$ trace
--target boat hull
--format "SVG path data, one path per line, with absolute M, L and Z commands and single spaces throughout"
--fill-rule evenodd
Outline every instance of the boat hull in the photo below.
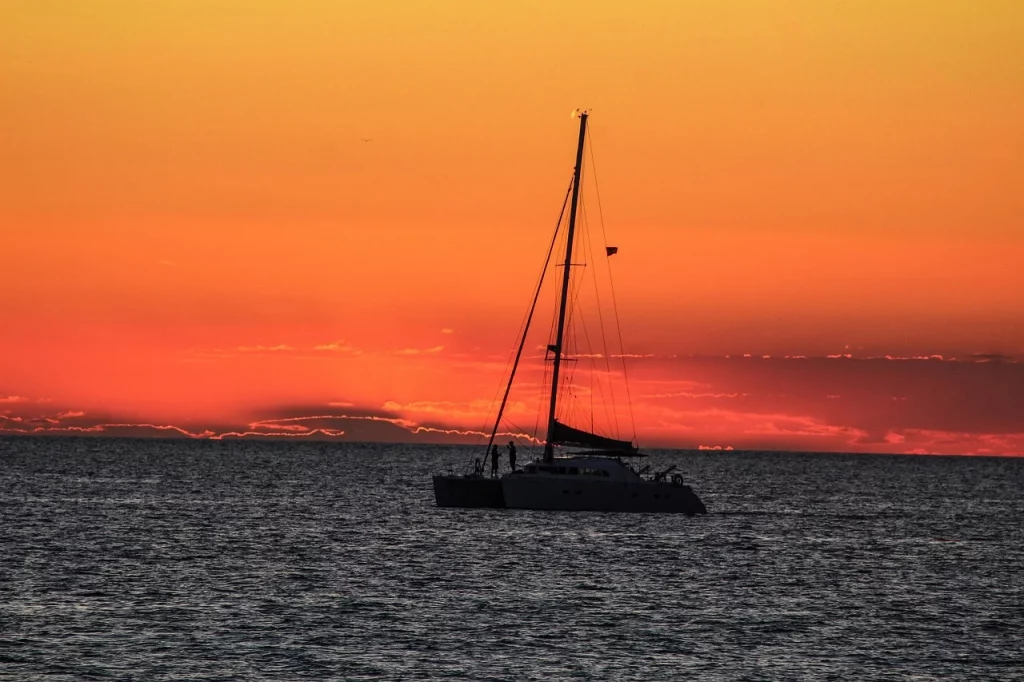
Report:
M 513 476 L 501 479 L 506 508 L 538 510 L 660 513 L 707 514 L 706 507 L 689 486 L 643 481 L 632 482 L 589 480 L 533 476 Z
M 475 508 L 506 508 L 501 480 L 474 476 L 436 475 L 432 478 L 436 503 L 440 507 Z

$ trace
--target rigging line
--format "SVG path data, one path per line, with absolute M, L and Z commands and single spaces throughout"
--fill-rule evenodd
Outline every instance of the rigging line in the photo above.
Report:
M 593 281 L 603 350 L 609 386 L 609 390 L 612 406 L 612 413 L 615 421 L 609 420 L 609 427 L 614 423 L 615 437 L 620 437 L 620 431 L 618 419 L 618 412 L 615 397 L 614 385 L 611 375 L 611 364 L 604 324 L 597 277 L 596 267 L 595 266 Z M 587 247 L 593 260 L 593 239 L 587 239 Z M 582 203 L 581 208 L 583 212 L 585 224 L 589 228 L 589 224 L 586 220 L 586 204 Z M 607 417 L 607 405 L 605 411 Z M 589 234 L 589 230 L 585 231 Z
M 540 427 L 539 422 L 545 409 L 544 404 L 544 398 L 546 393 L 545 389 L 548 380 L 547 363 L 542 361 L 542 372 L 541 381 L 538 389 L 540 394 L 538 397 L 535 424 L 533 435 L 536 436 L 539 432 Z
M 555 333 L 558 318 L 559 298 L 560 292 L 558 287 L 554 287 L 553 293 L 553 300 L 552 313 L 549 327 L 549 331 L 544 348 L 543 362 L 546 368 L 548 357 L 548 350 L 556 342 Z M 561 236 L 562 238 L 558 243 L 559 252 L 563 251 L 563 246 L 567 238 L 567 230 Z M 569 183 L 571 192 L 573 181 Z
M 590 380 L 590 394 L 589 392 L 590 411 L 588 415 L 581 409 L 580 411 L 584 416 L 589 416 L 590 426 L 590 431 L 594 433 L 594 402 L 595 366 L 593 349 L 590 344 L 589 337 L 584 318 L 581 310 L 581 320 L 583 324 L 584 334 L 587 345 L 588 357 L 590 368 L 589 376 Z M 580 204 L 581 217 L 583 229 L 581 231 L 581 245 L 584 251 L 592 257 L 592 251 L 590 247 L 591 239 L 589 232 L 589 226 L 586 219 L 584 198 L 581 195 Z M 583 421 L 579 423 L 587 423 Z
M 596 433 L 594 426 L 594 418 L 593 401 L 595 392 L 594 387 L 595 385 L 596 363 L 592 353 L 588 353 L 591 370 L 590 376 L 591 380 L 590 395 L 591 408 L 589 416 L 590 426 L 591 432 Z M 580 316 L 580 324 L 583 330 L 583 333 L 588 349 L 590 348 L 589 334 L 585 320 L 582 314 Z M 603 402 L 603 390 L 598 382 L 598 390 L 601 390 L 602 404 Z M 605 403 L 605 416 L 607 419 L 607 406 Z M 585 411 L 580 407 L 580 413 L 586 415 Z
M 501 383 L 499 383 L 493 395 L 484 418 L 484 423 L 479 430 L 485 435 L 487 426 L 490 422 L 491 414 L 494 404 L 501 389 Z M 536 300 L 532 307 L 528 308 L 514 338 L 519 338 L 524 335 L 534 306 L 535 306 Z M 503 378 L 513 362 L 515 355 L 514 349 L 510 349 L 506 364 L 501 375 Z M 538 282 L 538 287 L 542 283 L 547 266 L 547 261 L 540 274 Z M 557 237 L 558 227 L 564 214 L 565 204 L 564 200 L 558 223 L 556 223 L 556 235 Z M 483 436 L 478 436 L 474 445 L 479 445 Z M 514 368 L 509 379 L 509 385 L 515 372 Z M 488 453 L 490 449 L 488 445 Z
M 599 214 L 599 220 L 602 232 L 602 237 L 607 247 L 607 238 L 603 216 L 603 211 L 601 203 L 598 181 L 596 170 L 596 164 L 594 160 L 594 156 L 592 135 L 589 127 L 586 132 L 589 144 L 588 149 L 590 156 L 590 166 L 594 175 L 595 195 L 597 199 Z
M 480 430 L 482 434 L 486 433 L 487 425 L 490 421 L 491 412 L 498 396 L 501 390 L 501 383 L 499 382 L 493 395 L 484 418 L 484 422 Z M 508 357 L 501 376 L 504 377 L 513 359 L 514 351 L 510 348 Z M 474 445 L 478 446 L 483 438 L 483 434 L 476 438 Z M 516 335 L 517 339 L 523 328 L 522 322 Z
M 555 329 L 557 324 L 559 293 L 557 286 L 554 292 L 555 297 L 549 329 L 543 348 L 542 361 L 542 379 L 540 389 L 540 397 L 538 417 L 538 428 L 540 418 L 547 418 L 547 408 L 545 398 L 550 396 L 550 385 L 553 381 L 553 357 L 549 360 L 549 353 L 556 340 Z
M 575 323 L 578 315 L 582 318 L 583 312 L 580 308 L 580 296 L 583 292 L 583 284 L 587 274 L 587 262 L 572 265 L 583 269 L 570 271 L 567 313 L 565 320 L 565 329 L 570 333 L 566 345 L 572 349 L 573 353 L 579 355 L 580 348 L 575 331 Z M 568 373 L 567 380 L 560 388 L 569 398 L 569 407 L 565 414 L 567 422 L 571 416 L 572 409 L 581 410 L 579 400 L 571 394 L 572 383 L 577 375 L 581 359 L 577 356 Z M 581 163 L 580 174 L 580 207 L 583 208 L 584 200 L 583 190 L 586 164 Z M 581 213 L 578 223 L 582 242 L 587 239 L 587 228 L 585 216 Z M 582 245 L 578 243 L 573 245 L 573 255 L 584 257 Z
M 540 419 L 546 416 L 545 399 L 549 394 L 548 388 L 550 375 L 548 357 L 549 348 L 555 343 L 555 329 L 557 324 L 559 303 L 559 287 L 554 287 L 553 292 L 553 303 L 548 335 L 542 348 L 541 362 L 542 374 L 539 387 L 538 410 L 534 434 L 539 433 L 540 427 Z M 568 238 L 567 231 L 561 231 L 558 246 L 559 253 L 563 250 L 563 246 Z M 571 194 L 575 178 L 570 180 L 567 196 Z
M 561 413 L 567 415 L 571 413 L 566 410 L 571 410 L 571 397 L 565 387 L 570 386 L 576 367 L 574 355 L 575 351 L 574 324 L 573 320 L 575 313 L 573 293 L 576 279 L 571 270 L 567 285 L 566 304 L 566 311 L 563 328 L 562 346 L 558 351 L 561 355 L 562 361 L 568 363 L 563 365 L 563 370 L 559 378 L 559 384 L 557 388 Z M 559 416 L 556 410 L 555 419 Z
M 500 425 L 501 420 L 521 357 L 527 338 L 529 329 L 543 285 L 544 277 L 549 265 L 554 249 L 562 220 L 572 187 L 570 182 L 570 188 L 567 192 L 556 225 L 545 261 L 538 280 L 536 290 L 515 357 L 508 383 L 497 414 L 494 428 L 490 436 L 487 447 L 487 453 L 490 453 L 493 442 Z
M 595 388 L 596 364 L 593 358 L 591 358 L 591 363 L 590 400 L 590 418 L 591 422 L 590 431 L 595 433 L 594 420 L 594 408 Z
M 544 388 L 546 385 L 546 363 L 541 362 L 541 374 L 539 386 L 535 386 L 535 391 L 540 393 L 535 401 L 535 424 L 532 433 L 535 437 L 539 430 L 539 424 L 543 407 Z
M 625 351 L 622 336 L 621 326 L 610 262 L 608 262 L 608 271 L 614 310 L 616 321 L 616 326 L 620 344 L 620 352 L 622 363 L 624 380 L 626 391 L 634 442 L 637 441 L 636 423 L 632 404 L 626 365 Z M 602 234 L 607 247 L 607 241 L 600 198 L 599 186 L 594 158 L 593 142 L 590 127 L 586 132 L 589 142 L 588 149 L 590 156 L 590 164 L 594 177 L 595 193 L 597 197 Z
M 582 279 L 585 275 L 581 274 L 573 274 L 570 279 L 570 292 L 566 328 L 569 336 L 564 340 L 564 344 L 574 357 L 570 367 L 567 372 L 561 388 L 570 401 L 569 410 L 566 414 L 568 418 L 574 405 L 574 398 L 571 394 L 572 383 L 576 376 L 579 363 L 578 351 L 579 347 L 576 332 L 576 325 L 577 313 L 582 317 L 582 312 L 578 310 L 577 302 L 582 291 Z M 564 358 L 566 353 L 562 352 Z
M 609 377 L 609 387 L 611 398 L 613 414 L 618 413 L 615 408 L 614 389 L 610 379 L 610 366 L 608 358 L 607 343 L 604 336 L 603 317 L 601 312 L 600 299 L 597 287 L 596 264 L 593 277 L 598 314 Z M 583 237 L 582 241 L 586 243 L 585 251 L 593 261 L 593 240 L 590 234 L 589 223 L 586 213 L 586 204 L 585 195 L 581 193 L 580 198 L 580 218 L 583 225 L 582 233 Z M 601 397 L 607 423 L 610 429 L 614 423 L 615 434 L 618 438 L 619 433 L 617 415 L 613 421 L 608 415 L 608 404 L 604 400 L 603 387 Z M 590 171 L 585 165 L 581 170 L 581 187 L 583 183 L 583 171 Z M 581 280 L 579 287 L 582 293 L 583 284 Z M 591 151 L 591 163 L 594 158 Z M 590 419 L 593 423 L 593 414 Z M 589 346 L 589 334 L 587 340 Z
M 593 368 L 594 364 L 592 360 L 592 369 L 590 391 L 590 408 L 591 426 L 590 428 L 591 432 L 595 432 L 594 421 L 594 399 L 596 391 L 595 392 L 594 387 L 595 381 Z
M 487 426 L 490 422 L 491 412 L 501 389 L 501 382 L 496 388 L 484 418 L 484 423 L 479 430 L 485 435 Z M 518 338 L 526 333 L 529 319 L 536 304 L 536 295 L 533 304 L 526 312 L 514 338 Z M 557 239 L 559 228 L 564 217 L 567 201 L 572 189 L 572 179 L 571 179 L 561 208 L 553 239 Z M 503 377 L 513 362 L 514 350 L 510 349 L 506 364 L 501 375 Z M 548 258 L 539 276 L 537 285 L 538 289 L 542 284 L 550 257 L 550 248 Z M 479 445 L 483 436 L 478 436 L 474 445 Z M 509 383 L 513 380 L 510 375 Z M 513 368 L 513 376 L 515 371 Z
M 613 420 L 608 413 L 608 406 L 603 391 L 603 385 L 599 380 L 595 382 L 597 364 L 592 351 L 588 360 L 590 361 L 591 371 L 591 411 L 590 415 L 591 431 L 595 433 L 594 424 L 593 398 L 595 393 L 594 389 L 595 383 L 600 394 L 601 402 L 604 411 L 604 416 L 610 429 Z M 586 319 L 581 308 L 578 314 L 588 351 L 594 350 L 589 339 L 589 332 L 586 323 Z M 588 231 L 583 229 L 581 242 L 585 245 L 590 243 Z M 577 296 L 582 295 L 583 285 L 581 280 Z M 586 414 L 580 405 L 580 414 Z M 617 420 L 615 423 L 617 428 Z M 618 432 L 614 435 L 618 436 Z M 607 354 L 607 347 L 605 351 Z
M 517 424 L 507 417 L 504 418 L 504 423 L 512 429 L 520 434 L 528 433 L 526 430 L 519 426 Z M 515 440 L 519 437 L 514 434 L 510 434 L 510 439 Z M 536 440 L 536 436 L 534 433 L 531 437 Z
M 585 276 L 581 274 L 575 281 L 575 287 L 572 293 L 572 315 L 570 320 L 571 324 L 567 328 L 569 334 L 568 341 L 576 352 L 575 363 L 569 371 L 570 380 L 565 389 L 567 393 L 572 386 L 571 382 L 575 379 L 580 359 L 577 331 L 578 327 L 582 327 L 587 349 L 591 350 L 589 335 L 584 313 L 577 303 L 584 289 L 583 280 Z M 574 399 L 570 402 L 568 415 L 572 414 L 571 410 L 575 409 L 579 415 L 588 416 L 577 396 L 569 396 Z M 610 426 L 612 419 L 608 413 L 607 403 L 604 399 L 603 387 L 599 381 L 597 385 L 599 391 L 607 422 Z M 591 372 L 591 394 L 593 397 L 594 372 Z M 593 357 L 589 357 L 590 362 L 593 369 L 595 364 Z M 590 415 L 590 422 L 593 427 L 593 409 Z M 581 233 L 586 236 L 586 230 Z M 586 423 L 584 419 L 581 423 Z
M 604 399 L 603 386 L 599 380 L 596 384 L 600 395 L 605 417 L 609 426 L 613 423 L 613 419 L 609 416 L 607 403 Z M 595 384 L 594 379 L 596 372 L 596 365 L 595 358 L 589 357 L 592 369 L 591 378 L 591 404 L 593 404 L 593 396 L 594 392 L 593 388 Z M 580 322 L 587 345 L 590 347 L 589 334 L 585 320 L 581 313 L 580 318 Z M 596 433 L 593 427 L 594 421 L 593 409 L 591 409 L 590 422 L 591 420 L 591 431 Z
M 578 345 L 576 341 L 575 312 L 570 306 L 563 336 L 563 346 L 562 355 L 563 361 L 568 362 L 565 371 L 562 376 L 559 390 L 562 406 L 561 411 L 564 416 L 563 423 L 568 423 L 571 419 L 572 412 L 575 404 L 571 389 L 575 379 L 578 362 L 576 355 Z
M 579 277 L 576 281 L 576 288 L 572 296 L 573 325 L 572 329 L 574 343 L 576 338 L 576 329 L 575 321 L 577 314 L 582 327 L 588 350 L 594 350 L 589 340 L 589 334 L 582 308 L 577 304 L 583 292 L 586 273 L 581 273 Z M 604 416 L 610 429 L 614 421 L 608 413 L 608 405 L 603 392 L 603 385 L 599 380 L 596 384 L 600 393 L 600 397 L 604 411 Z M 584 228 L 581 231 L 581 249 L 583 244 L 590 243 L 590 236 L 585 217 L 585 210 L 582 216 Z M 591 362 L 592 372 L 591 376 L 592 390 L 594 383 L 594 374 L 593 370 L 596 364 L 593 357 L 589 358 Z M 586 414 L 582 406 L 577 402 L 576 408 L 585 416 Z M 594 416 L 592 411 L 590 415 L 591 426 L 591 430 L 596 433 L 593 428 Z M 587 246 L 586 249 L 592 256 L 592 253 Z M 581 201 L 581 209 L 583 209 L 583 205 Z
M 552 287 L 552 299 L 551 314 L 548 334 L 544 340 L 544 344 L 541 348 L 542 352 L 541 358 L 542 370 L 541 383 L 539 389 L 539 397 L 537 427 L 539 432 L 541 419 L 546 419 L 548 410 L 547 399 L 550 395 L 550 384 L 553 380 L 552 371 L 553 358 L 549 359 L 550 348 L 555 344 L 559 302 L 559 287 Z M 567 235 L 564 230 L 557 248 L 561 253 Z

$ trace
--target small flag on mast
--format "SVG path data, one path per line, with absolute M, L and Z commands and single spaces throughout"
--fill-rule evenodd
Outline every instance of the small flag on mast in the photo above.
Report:
M 607 256 L 611 256 L 617 253 L 618 249 L 618 247 L 606 247 L 606 254 Z

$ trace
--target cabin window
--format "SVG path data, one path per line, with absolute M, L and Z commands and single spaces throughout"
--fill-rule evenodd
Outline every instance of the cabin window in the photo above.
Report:
M 608 471 L 607 470 L 603 470 L 600 472 L 602 476 L 607 477 L 610 475 Z
M 579 469 L 576 467 L 569 467 L 568 470 L 568 474 L 575 475 L 579 474 Z
M 565 474 L 566 472 L 566 468 L 564 467 L 558 467 L 557 469 L 557 473 L 560 474 Z

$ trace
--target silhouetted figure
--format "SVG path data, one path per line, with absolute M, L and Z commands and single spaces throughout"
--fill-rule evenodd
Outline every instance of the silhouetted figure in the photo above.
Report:
M 509 454 L 509 459 L 510 465 L 512 472 L 516 472 L 516 449 L 514 443 L 510 440 L 508 444 Z
M 484 471 L 484 468 L 480 458 L 476 458 L 474 462 L 474 475 L 482 475 Z
M 492 477 L 497 476 L 498 472 L 499 464 L 499 460 L 500 454 L 497 445 L 493 445 L 491 455 L 491 473 Z

